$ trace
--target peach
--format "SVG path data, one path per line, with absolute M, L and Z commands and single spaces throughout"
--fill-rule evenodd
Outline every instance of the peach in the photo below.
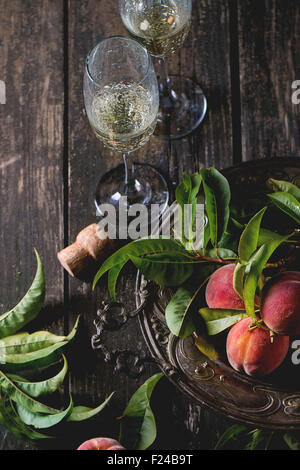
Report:
M 88 440 L 79 446 L 77 450 L 125 450 L 118 441 L 108 438 L 96 438 Z
M 264 287 L 262 292 L 261 307 L 261 316 L 265 324 L 273 331 L 281 335 L 289 335 L 291 336 L 300 334 L 300 272 L 285 272 L 274 277 L 267 282 Z
M 251 376 L 262 377 L 271 373 L 282 363 L 286 356 L 289 349 L 289 337 L 275 335 L 272 343 L 269 330 L 261 328 L 256 328 L 250 331 L 249 328 L 254 321 L 250 318 L 245 318 L 232 327 L 228 335 L 226 347 L 228 360 L 232 367 L 238 371 L 242 371 Z
M 229 264 L 220 268 L 213 273 L 207 285 L 206 290 L 206 299 L 207 305 L 211 308 L 231 309 L 238 310 L 244 310 L 245 306 L 243 301 L 235 291 L 233 287 L 233 276 L 235 268 L 235 264 Z

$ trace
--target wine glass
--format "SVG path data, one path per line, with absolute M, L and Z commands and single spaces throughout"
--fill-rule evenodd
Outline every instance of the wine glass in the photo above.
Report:
M 177 139 L 187 136 L 197 128 L 203 120 L 207 110 L 207 101 L 200 87 L 190 79 L 178 76 L 169 76 L 166 55 L 174 53 L 185 40 L 190 30 L 192 10 L 192 0 L 119 0 L 120 13 L 124 24 L 131 35 L 147 48 L 149 53 L 158 59 L 160 71 L 160 101 L 161 107 L 158 119 L 158 135 L 165 138 Z
M 118 213 L 122 196 L 127 196 L 127 211 L 133 204 L 141 204 L 145 205 L 160 204 L 160 215 L 164 211 L 168 203 L 169 194 L 166 181 L 160 173 L 149 165 L 131 164 L 131 170 L 128 166 L 128 157 L 131 152 L 143 146 L 149 139 L 156 127 L 159 104 L 159 96 L 157 80 L 151 59 L 146 49 L 138 42 L 130 38 L 120 37 L 111 37 L 101 41 L 89 52 L 86 62 L 84 81 L 84 99 L 88 118 L 97 138 L 101 140 L 105 146 L 123 153 L 124 164 L 106 173 L 99 182 L 96 190 L 95 203 L 99 215 L 104 215 L 100 206 L 104 204 L 113 204 Z

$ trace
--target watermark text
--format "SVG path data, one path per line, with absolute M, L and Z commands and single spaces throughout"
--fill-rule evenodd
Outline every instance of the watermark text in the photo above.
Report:
M 6 104 L 6 86 L 4 81 L 0 80 L 0 104 Z

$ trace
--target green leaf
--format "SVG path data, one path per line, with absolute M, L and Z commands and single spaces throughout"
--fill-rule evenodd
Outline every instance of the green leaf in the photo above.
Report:
M 205 322 L 207 329 L 208 335 L 212 336 L 216 335 L 229 328 L 244 318 L 247 318 L 248 316 L 245 311 L 241 310 L 215 309 L 203 308 L 198 311 Z
M 275 432 L 269 431 L 264 431 L 262 430 L 256 429 L 250 432 L 250 434 L 251 438 L 249 443 L 246 445 L 245 450 L 268 450 L 269 447 L 273 436 Z
M 188 289 L 183 288 L 179 288 L 171 300 L 166 308 L 165 313 L 166 322 L 168 327 L 173 334 L 178 337 L 185 338 L 191 335 L 196 330 L 193 319 L 193 313 L 197 310 L 196 300 L 200 291 L 207 282 L 209 278 L 210 277 L 206 277 L 193 295 Z
M 21 390 L 32 397 L 36 398 L 43 395 L 47 395 L 55 392 L 61 385 L 67 373 L 68 367 L 66 357 L 62 354 L 63 360 L 63 366 L 59 373 L 53 377 L 43 381 L 37 382 L 30 382 L 20 377 L 12 375 L 7 375 L 8 378 L 15 383 L 16 386 Z
M 11 335 L 18 331 L 35 318 L 37 317 L 43 305 L 45 296 L 45 281 L 44 272 L 41 260 L 37 251 L 35 250 L 37 261 L 37 268 L 35 277 L 31 286 L 27 293 L 19 303 L 10 311 L 0 316 L 0 338 L 6 337 Z
M 300 443 L 298 439 L 291 433 L 285 433 L 283 437 L 285 442 L 288 446 L 290 450 L 299 451 L 300 449 Z
M 175 240 L 171 238 L 164 238 L 153 238 L 141 239 L 134 241 L 123 247 L 111 256 L 104 262 L 94 278 L 93 289 L 94 289 L 97 283 L 106 272 L 118 265 L 123 267 L 128 262 L 131 256 L 138 256 L 159 254 L 167 252 L 180 253 L 190 256 L 183 246 Z
M 220 344 L 219 340 L 217 343 L 216 338 L 212 337 L 209 337 L 206 333 L 202 333 L 197 335 L 197 337 L 195 341 L 195 345 L 201 352 L 201 353 L 210 358 L 218 360 L 222 359 L 222 353 L 220 349 Z
M 241 424 L 235 424 L 226 430 L 219 440 L 216 446 L 215 445 L 215 450 L 220 450 L 224 448 L 228 442 L 233 441 L 231 440 L 236 440 L 238 436 L 247 431 L 247 427 Z
M 0 398 L 0 403 L 1 423 L 16 436 L 21 439 L 29 441 L 33 443 L 38 440 L 43 439 L 51 439 L 52 436 L 45 435 L 38 432 L 30 428 L 22 422 L 16 411 L 12 402 L 6 397 L 6 398 L 2 400 Z
M 183 178 L 183 183 L 179 184 L 176 189 L 176 199 L 178 203 L 184 211 L 184 205 L 189 204 L 195 204 L 197 200 L 198 193 L 199 193 L 202 181 L 202 178 L 200 174 L 187 175 L 187 173 L 184 173 Z M 195 215 L 195 212 L 192 214 Z
M 177 286 L 185 282 L 193 273 L 193 264 L 191 259 L 185 257 L 180 254 L 173 253 L 167 253 L 163 255 L 154 255 L 141 258 L 131 255 L 129 257 L 138 270 L 149 280 L 157 282 L 159 285 L 170 286 Z
M 76 422 L 84 421 L 93 417 L 100 413 L 106 406 L 109 403 L 115 392 L 113 392 L 102 404 L 95 408 L 90 408 L 82 406 L 77 406 L 73 408 L 72 412 L 68 418 L 67 421 Z
M 239 224 L 238 222 L 231 218 L 230 217 L 229 222 L 227 228 L 221 240 L 219 241 L 218 246 L 218 252 L 219 252 L 221 248 L 227 249 L 233 251 L 231 252 L 237 253 L 238 251 L 238 246 L 239 242 L 242 232 L 244 229 L 244 225 Z
M 176 193 L 176 199 L 179 205 L 181 210 L 182 222 L 181 231 L 182 229 L 182 239 L 183 243 L 187 243 L 189 240 L 186 239 L 185 233 L 191 233 L 193 228 L 194 220 L 195 222 L 196 211 L 197 197 L 201 187 L 202 179 L 201 175 L 199 174 L 188 175 L 187 173 L 184 173 L 183 178 L 183 183 L 177 186 Z M 186 231 L 185 227 L 185 221 L 183 216 L 185 212 L 185 206 L 190 204 L 192 209 L 191 216 L 190 225 Z M 191 238 L 189 235 L 189 239 Z
M 61 411 L 55 414 L 46 415 L 30 411 L 23 406 L 17 403 L 17 411 L 22 421 L 27 425 L 32 426 L 37 429 L 44 429 L 52 427 L 58 424 L 69 416 L 72 412 L 73 406 L 73 401 L 70 397 L 70 403 L 68 407 L 63 411 Z
M 239 198 L 236 197 L 230 206 L 231 218 L 239 223 L 242 221 L 243 224 L 248 221 L 259 211 L 264 207 L 268 205 L 269 201 L 268 200 L 267 195 L 260 195 L 259 199 L 243 198 L 245 197 Z
M 124 447 L 134 450 L 145 450 L 152 445 L 156 438 L 157 433 L 155 419 L 150 404 L 151 395 L 156 385 L 163 375 L 162 373 L 158 373 L 147 380 L 132 396 L 123 414 L 120 431 L 120 441 Z
M 270 194 L 268 196 L 269 198 L 273 203 L 276 206 L 293 219 L 299 224 L 300 224 L 300 203 L 292 194 L 280 192 L 276 192 L 278 193 Z
M 247 225 L 241 236 L 238 249 L 239 256 L 241 264 L 248 262 L 253 253 L 256 251 L 258 244 L 260 228 L 262 219 L 266 211 L 267 207 L 265 207 L 254 216 Z
M 12 400 L 18 404 L 23 406 L 30 411 L 38 413 L 51 414 L 55 414 L 59 411 L 44 404 L 39 402 L 24 392 L 20 389 L 0 370 L 0 386 L 10 398 Z
M 209 222 L 211 242 L 215 248 L 222 238 L 227 228 L 230 213 L 229 208 L 230 199 L 231 197 L 229 184 L 226 178 L 214 168 L 202 169 L 200 173 L 202 177 L 206 202 L 206 210 Z
M 235 292 L 239 295 L 241 299 L 243 299 L 244 279 L 245 272 L 246 266 L 240 263 L 237 263 L 235 269 L 233 277 L 233 285 Z
M 179 288 L 175 294 L 172 298 L 165 311 L 166 321 L 167 325 L 170 330 L 175 336 L 185 338 L 191 335 L 195 330 L 195 326 L 192 318 L 190 306 L 193 299 L 192 294 L 187 290 L 183 288 Z
M 279 240 L 282 236 L 279 234 L 270 230 L 266 229 L 265 229 L 261 227 L 260 229 L 258 243 L 258 247 L 262 246 L 264 244 L 269 242 L 270 241 L 277 239 Z
M 269 259 L 274 252 L 280 245 L 284 241 L 291 237 L 292 234 L 288 235 L 279 239 L 273 240 L 261 246 L 255 254 L 251 257 L 247 266 L 246 271 L 244 283 L 243 297 L 245 304 L 246 310 L 249 316 L 256 320 L 255 311 L 255 293 L 257 288 L 258 282 L 263 270 Z
M 54 362 L 58 357 L 58 352 L 74 338 L 78 329 L 79 317 L 78 317 L 71 333 L 67 336 L 56 336 L 46 331 L 36 332 L 30 335 L 27 333 L 22 333 L 0 340 L 0 363 L 1 369 L 9 372 L 13 372 L 16 370 L 41 367 Z
M 300 188 L 299 188 L 295 185 L 289 182 L 285 181 L 277 180 L 273 179 L 269 179 L 269 183 L 271 184 L 274 191 L 276 192 L 280 192 L 292 194 L 299 202 L 300 199 Z
M 201 255 L 213 258 L 218 262 L 217 256 L 223 260 L 233 260 L 237 259 L 237 254 L 232 251 L 228 249 L 224 248 L 219 248 L 215 249 L 201 250 L 199 252 Z

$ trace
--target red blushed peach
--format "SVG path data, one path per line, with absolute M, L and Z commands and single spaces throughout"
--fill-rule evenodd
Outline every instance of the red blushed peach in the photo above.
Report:
M 118 441 L 108 438 L 95 438 L 90 440 L 89 440 L 80 445 L 77 450 L 125 450 Z
M 281 335 L 289 335 L 291 336 L 300 334 L 300 272 L 286 272 L 274 277 L 267 282 L 263 289 L 261 303 L 261 316 L 265 324 L 273 331 Z
M 206 290 L 206 299 L 207 305 L 211 308 L 229 309 L 240 310 L 244 310 L 245 306 L 243 301 L 235 291 L 233 287 L 233 276 L 235 268 L 235 264 L 229 264 L 222 267 L 213 273 L 207 285 Z
M 262 377 L 271 373 L 283 362 L 289 349 L 289 336 L 273 336 L 273 342 L 271 342 L 270 332 L 266 329 L 258 328 L 248 331 L 253 321 L 250 317 L 242 320 L 232 327 L 228 335 L 226 348 L 228 360 L 231 365 L 235 370 L 246 373 L 251 376 Z

